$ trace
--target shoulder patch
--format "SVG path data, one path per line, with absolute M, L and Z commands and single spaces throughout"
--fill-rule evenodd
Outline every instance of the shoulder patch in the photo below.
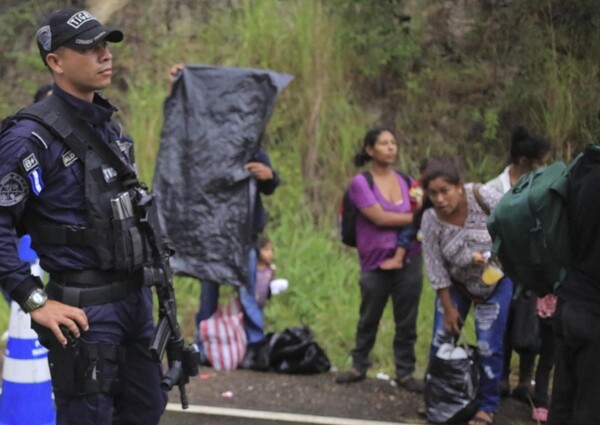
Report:
M 79 159 L 75 153 L 71 150 L 69 150 L 62 154 L 62 160 L 64 167 L 68 167 L 72 164 L 77 160 Z
M 33 192 L 36 196 L 39 196 L 43 189 L 44 189 L 45 185 L 42 178 L 42 170 L 38 167 L 28 174 L 29 179 L 31 184 L 31 188 Z
M 22 165 L 23 168 L 26 173 L 30 171 L 39 165 L 39 163 L 36 157 L 33 153 L 30 153 L 29 155 L 21 159 Z
M 29 192 L 29 188 L 25 179 L 17 173 L 11 172 L 3 177 L 0 181 L 0 206 L 5 207 L 13 206 L 22 201 Z

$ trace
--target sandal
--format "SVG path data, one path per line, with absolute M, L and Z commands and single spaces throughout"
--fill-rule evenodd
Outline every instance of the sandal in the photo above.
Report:
M 494 422 L 494 414 L 491 412 L 480 411 L 475 414 L 475 415 L 468 423 L 468 425 L 492 425 Z M 483 417 L 483 415 L 488 415 L 489 419 L 487 417 Z

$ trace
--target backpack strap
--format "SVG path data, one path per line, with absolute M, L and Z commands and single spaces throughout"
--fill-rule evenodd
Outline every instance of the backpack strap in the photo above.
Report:
M 401 176 L 407 185 L 409 191 L 413 183 L 413 180 L 411 176 L 402 172 L 398 170 L 394 171 Z
M 363 171 L 365 172 L 361 173 L 365 178 L 370 188 L 373 189 L 374 187 L 374 180 L 372 175 L 370 171 Z M 401 176 L 407 185 L 408 189 L 409 187 L 409 190 L 412 184 L 412 180 L 410 176 L 400 171 L 396 170 L 394 172 Z
M 478 183 L 473 185 L 473 194 L 478 204 L 487 216 L 489 216 L 491 212 L 491 211 L 490 207 L 486 204 L 482 197 L 480 193 L 480 189 L 482 185 L 481 183 Z
M 374 186 L 374 181 L 373 176 L 370 171 L 363 171 L 365 172 L 361 173 L 365 178 L 368 184 L 370 189 L 373 190 Z

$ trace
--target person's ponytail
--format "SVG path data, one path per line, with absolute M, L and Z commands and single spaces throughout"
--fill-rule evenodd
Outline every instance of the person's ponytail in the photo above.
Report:
M 362 148 L 354 157 L 354 164 L 356 167 L 360 167 L 367 163 L 367 162 L 371 160 L 371 158 L 367 153 L 364 147 L 362 147 Z

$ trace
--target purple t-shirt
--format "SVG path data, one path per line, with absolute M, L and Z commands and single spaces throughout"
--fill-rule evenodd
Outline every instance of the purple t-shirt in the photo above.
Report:
M 357 218 L 356 230 L 357 244 L 361 268 L 363 271 L 376 270 L 383 261 L 393 256 L 396 249 L 398 236 L 398 228 L 377 226 L 360 213 Z M 397 178 L 402 191 L 402 200 L 400 204 L 394 204 L 385 199 L 375 183 L 372 190 L 363 174 L 357 174 L 352 178 L 349 189 L 349 197 L 356 207 L 360 209 L 378 204 L 386 211 L 400 213 L 411 213 L 411 208 L 409 194 L 409 188 L 403 178 L 397 174 Z M 411 259 L 420 252 L 420 244 L 413 240 L 405 257 Z

